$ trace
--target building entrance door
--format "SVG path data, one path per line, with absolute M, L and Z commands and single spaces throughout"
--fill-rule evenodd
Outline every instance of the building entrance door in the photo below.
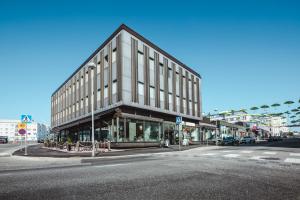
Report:
M 170 144 L 173 145 L 175 144 L 175 124 L 164 124 L 164 135 L 165 139 L 164 137 L 165 140 L 168 139 Z

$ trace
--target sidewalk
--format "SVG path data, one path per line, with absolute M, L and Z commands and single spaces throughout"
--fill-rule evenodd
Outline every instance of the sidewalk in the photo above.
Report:
M 44 157 L 61 158 L 82 157 L 91 157 L 91 151 L 77 152 L 72 151 L 72 152 L 63 151 L 59 149 L 59 150 L 50 149 L 48 148 L 44 148 L 42 144 L 38 145 L 36 145 L 28 147 L 28 156 L 26 157 Z M 171 145 L 171 146 L 167 148 L 151 147 L 147 148 L 143 148 L 119 149 L 112 149 L 112 151 L 104 152 L 96 152 L 95 156 L 98 157 L 123 156 L 126 155 L 145 154 L 150 153 L 156 153 L 169 152 L 178 151 L 179 149 L 178 145 Z M 206 147 L 208 146 L 206 145 L 191 145 L 187 146 L 181 146 L 181 151 L 183 151 L 200 147 Z M 24 156 L 24 152 L 23 149 L 21 149 L 13 153 L 13 155 L 20 156 Z M 213 146 L 209 146 L 207 147 L 212 147 Z
M 13 153 L 19 150 L 24 148 L 24 145 L 19 145 L 17 146 L 16 146 L 12 148 L 5 150 L 2 152 L 0 152 L 0 157 L 9 157 L 13 155 Z M 33 145 L 37 145 L 35 144 L 28 144 L 28 147 Z

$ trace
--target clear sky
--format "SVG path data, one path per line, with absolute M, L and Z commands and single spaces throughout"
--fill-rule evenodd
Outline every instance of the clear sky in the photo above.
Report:
M 245 1 L 179 1 L 139 1 L 91 1 L 87 0 L 83 1 L 26 1 L 0 0 L 0 90 L 0 118 L 13 119 L 18 119 L 21 114 L 32 114 L 36 121 L 50 123 L 50 99 L 52 92 L 123 22 L 163 49 L 200 73 L 203 78 L 203 112 L 210 112 L 216 108 L 220 110 L 247 108 L 291 100 L 298 101 L 300 94 L 300 1 L 276 0 L 265 1 L 261 0 Z

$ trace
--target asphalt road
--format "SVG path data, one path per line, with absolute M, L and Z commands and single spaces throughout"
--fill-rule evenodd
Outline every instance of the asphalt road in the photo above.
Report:
M 92 159 L 88 158 L 81 159 L 82 166 L 50 167 L 42 169 L 8 170 L 0 171 L 0 199 L 131 199 L 239 199 L 285 199 L 300 200 L 300 148 L 288 148 L 281 145 L 280 147 L 252 146 L 210 148 L 198 148 L 180 152 L 165 152 L 140 156 L 132 155 L 121 157 L 108 157 Z

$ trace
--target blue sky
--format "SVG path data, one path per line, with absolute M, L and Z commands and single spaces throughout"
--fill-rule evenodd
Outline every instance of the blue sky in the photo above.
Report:
M 170 1 L 87 1 L 26 1 L 0 0 L 0 90 L 1 94 L 0 105 L 0 118 L 17 119 L 24 113 L 32 114 L 36 121 L 50 123 L 50 98 L 52 93 L 95 49 L 123 22 L 201 74 L 203 78 L 203 112 L 209 112 L 216 108 L 220 110 L 247 108 L 291 100 L 297 101 L 300 97 L 300 4 L 296 1 L 197 1 L 184 1 L 177 3 Z

